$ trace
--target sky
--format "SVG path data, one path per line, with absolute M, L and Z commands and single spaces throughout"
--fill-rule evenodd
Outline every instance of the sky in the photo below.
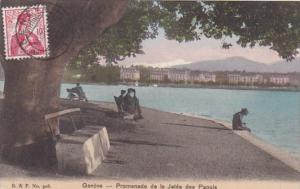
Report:
M 228 39 L 222 39 L 228 42 L 230 42 L 234 45 L 229 49 L 225 49 L 221 48 L 222 40 L 219 40 L 204 38 L 199 41 L 189 42 L 184 42 L 180 43 L 174 40 L 169 40 L 165 39 L 163 31 L 160 31 L 158 36 L 155 40 L 150 39 L 146 40 L 142 43 L 144 54 L 138 55 L 134 58 L 126 58 L 124 61 L 120 62 L 120 65 L 128 66 L 133 65 L 141 65 L 157 67 L 167 67 L 180 64 L 186 64 L 199 61 L 208 60 L 224 59 L 227 58 L 237 56 L 263 63 L 269 64 L 278 61 L 282 60 L 275 51 L 271 50 L 267 47 L 263 47 L 243 48 L 235 43 L 236 39 L 232 38 Z

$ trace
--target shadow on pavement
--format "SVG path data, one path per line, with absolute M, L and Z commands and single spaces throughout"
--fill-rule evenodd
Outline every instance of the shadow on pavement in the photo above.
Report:
M 168 144 L 158 143 L 148 142 L 150 141 L 134 140 L 123 140 L 119 139 L 119 140 L 112 139 L 111 141 L 113 142 L 124 143 L 128 144 L 143 145 L 157 146 L 172 147 L 181 147 L 183 146 Z
M 187 124 L 171 123 L 162 123 L 160 124 L 169 125 L 182 126 L 186 127 L 201 128 L 209 129 L 222 130 L 231 130 L 227 128 L 217 127 L 206 126 L 194 125 Z

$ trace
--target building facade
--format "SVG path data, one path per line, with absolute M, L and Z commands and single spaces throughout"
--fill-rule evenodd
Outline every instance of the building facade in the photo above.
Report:
M 289 83 L 290 85 L 295 87 L 300 88 L 300 73 L 292 73 L 294 74 L 290 74 L 289 77 Z
M 121 67 L 120 72 L 120 79 L 126 81 L 139 81 L 140 79 L 140 73 L 139 69 L 136 69 L 138 68 L 131 66 L 133 67 L 124 68 L 126 67 Z
M 189 77 L 189 81 L 193 83 L 206 83 L 210 82 L 215 83 L 216 81 L 216 74 L 208 72 L 203 73 L 196 71 L 192 71 L 194 72 L 191 72 Z
M 269 83 L 276 85 L 288 85 L 290 84 L 290 80 L 288 76 L 286 75 L 273 75 L 269 77 Z
M 160 82 L 168 80 L 168 71 L 166 69 L 154 68 L 155 69 L 151 69 L 150 72 L 150 80 L 152 81 L 156 81 Z
M 247 85 L 262 84 L 264 82 L 264 78 L 263 75 L 259 74 L 252 74 L 244 73 L 242 74 L 228 74 L 227 76 L 229 85 L 230 84 L 235 84 L 233 85 L 242 84 Z
M 189 79 L 190 71 L 188 70 L 172 69 L 171 68 L 168 72 L 168 80 L 172 82 L 187 82 Z
M 176 69 L 165 69 L 155 68 L 151 70 L 150 71 L 150 80 L 152 81 L 156 81 L 160 82 L 162 81 L 179 82 L 184 82 L 199 83 L 216 82 L 216 75 L 213 73 L 208 72 L 204 73 L 197 71 L 184 70 Z

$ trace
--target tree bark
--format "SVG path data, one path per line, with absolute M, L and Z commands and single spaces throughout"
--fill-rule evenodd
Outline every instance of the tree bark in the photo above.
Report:
M 64 64 L 59 64 L 59 59 L 54 60 L 46 63 L 38 61 L 8 63 L 4 65 L 5 77 L 5 82 L 4 91 L 5 97 L 2 118 L 2 133 L 5 134 L 1 137 L 6 147 L 5 151 L 10 160 L 20 161 L 24 160 L 30 164 L 29 160 L 36 161 L 44 154 L 41 150 L 46 146 L 42 145 L 38 147 L 35 143 L 41 143 L 42 141 L 51 140 L 52 132 L 57 125 L 53 124 L 51 131 L 45 124 L 44 115 L 48 113 L 54 112 L 59 109 L 59 92 L 61 79 L 63 72 Z M 29 153 L 25 151 L 31 151 Z
M 66 64 L 79 52 L 81 48 L 90 43 L 97 35 L 102 33 L 106 28 L 115 23 L 121 18 L 126 9 L 127 1 L 119 0 L 103 1 L 97 0 L 82 1 L 78 0 L 62 1 L 56 0 L 54 5 L 48 9 L 49 13 L 49 30 L 50 48 L 53 54 L 57 54 L 64 42 L 70 40 L 67 38 L 73 38 L 69 48 L 61 55 L 53 59 L 45 60 L 30 59 L 24 60 L 1 60 L 5 75 L 5 81 L 4 92 L 5 96 L 1 120 L 1 143 L 4 147 L 3 155 L 8 159 L 24 164 L 49 164 L 49 160 L 53 155 L 54 147 L 52 142 L 53 130 L 58 127 L 58 121 L 51 125 L 52 129 L 46 126 L 44 118 L 45 114 L 54 112 L 59 110 L 59 97 L 61 81 Z M 58 6 L 64 8 L 64 10 L 69 10 L 69 15 L 72 19 L 72 31 L 64 25 L 66 23 L 56 19 Z M 5 0 L 4 5 L 10 6 L 15 5 L 22 6 L 21 1 Z M 53 27 L 61 29 L 67 35 L 61 35 L 58 33 L 51 33 Z M 28 2 L 24 1 L 31 4 L 51 2 L 49 1 L 34 1 Z M 1 48 L 3 48 L 3 41 L 1 41 Z

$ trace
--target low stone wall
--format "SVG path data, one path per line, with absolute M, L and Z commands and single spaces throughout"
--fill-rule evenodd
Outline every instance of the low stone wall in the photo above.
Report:
M 63 172 L 66 172 L 80 174 L 90 174 L 101 164 L 109 150 L 110 146 L 108 134 L 106 128 L 102 126 L 88 126 L 76 131 L 70 135 L 62 135 L 62 139 L 57 142 L 56 147 L 56 153 L 58 164 L 58 169 Z

